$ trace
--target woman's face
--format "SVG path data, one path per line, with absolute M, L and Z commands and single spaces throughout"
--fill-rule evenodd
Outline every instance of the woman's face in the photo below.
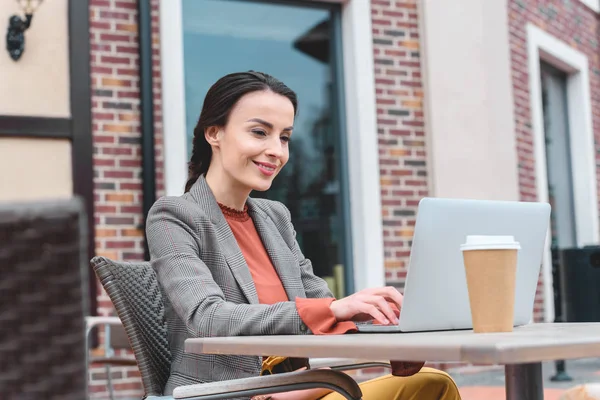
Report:
M 289 159 L 289 143 L 292 133 L 294 118 L 294 109 L 290 100 L 283 96 L 269 91 L 258 91 L 249 93 L 240 98 L 230 113 L 227 125 L 218 132 L 213 139 L 207 138 L 213 146 L 213 156 L 220 165 L 226 178 L 231 179 L 231 183 L 241 189 L 264 191 L 270 188 L 273 180 Z

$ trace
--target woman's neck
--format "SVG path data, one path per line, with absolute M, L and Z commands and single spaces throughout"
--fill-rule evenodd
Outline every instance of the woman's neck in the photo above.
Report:
M 218 172 L 216 168 L 210 168 L 206 174 L 206 181 L 214 196 L 217 202 L 230 208 L 241 211 L 243 210 L 251 190 L 243 187 L 232 182 L 232 178 L 222 171 Z

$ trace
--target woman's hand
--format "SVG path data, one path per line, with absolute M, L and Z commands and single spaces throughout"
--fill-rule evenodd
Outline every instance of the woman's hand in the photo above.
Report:
M 399 310 L 402 305 L 403 296 L 398 290 L 393 287 L 385 287 L 381 288 L 375 288 L 365 289 L 342 299 L 333 301 L 330 307 L 337 321 L 364 321 L 374 319 L 380 323 L 385 325 L 398 323 L 398 319 L 394 311 L 393 305 Z

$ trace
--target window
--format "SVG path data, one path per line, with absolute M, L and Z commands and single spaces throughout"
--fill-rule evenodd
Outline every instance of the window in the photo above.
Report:
M 352 230 L 347 222 L 343 224 L 344 244 L 344 272 L 347 292 L 384 285 L 383 240 L 379 175 L 372 30 L 371 25 L 371 4 L 365 1 L 313 1 L 277 0 L 269 3 L 262 1 L 236 1 L 224 0 L 217 3 L 244 4 L 251 6 L 285 6 L 289 10 L 328 10 L 330 16 L 332 41 L 329 46 L 331 61 L 330 70 L 332 77 L 334 104 L 341 108 L 332 107 L 332 122 L 337 125 L 332 131 L 338 138 L 339 147 L 336 151 L 340 168 L 338 172 L 341 193 L 338 198 L 341 203 L 345 221 L 352 221 Z M 164 164 L 165 194 L 175 196 L 181 195 L 187 179 L 187 159 L 188 155 L 186 91 L 184 68 L 184 19 L 183 0 L 160 0 L 160 21 L 162 102 L 164 143 Z M 279 77 L 291 84 L 284 75 Z M 207 0 L 195 0 L 200 4 Z M 254 24 L 261 25 L 262 19 Z
M 571 154 L 572 187 L 576 245 L 579 247 L 599 242 L 596 171 L 588 59 L 585 55 L 532 24 L 528 24 L 527 29 L 528 62 L 529 84 L 535 157 L 535 167 L 538 201 L 549 201 L 551 196 L 548 190 L 549 177 L 547 168 L 546 137 L 544 122 L 544 110 L 542 80 L 542 75 L 546 74 L 545 90 L 547 91 L 549 82 L 547 72 L 549 66 L 562 71 L 566 86 L 567 127 Z M 554 298 L 552 286 L 551 261 L 551 237 L 547 240 L 542 269 L 544 286 L 545 321 L 554 321 Z
M 339 41 L 339 31 L 336 27 L 336 18 L 339 19 L 339 5 L 308 3 L 301 5 L 261 2 L 210 0 L 182 0 L 182 6 L 186 125 L 188 158 L 191 153 L 193 131 L 207 90 L 220 77 L 230 72 L 252 70 L 266 72 L 280 79 L 299 95 L 299 107 L 293 137 L 290 147 L 290 161 L 277 178 L 269 191 L 251 195 L 281 201 L 290 209 L 300 245 L 306 257 L 311 259 L 316 274 L 325 278 L 338 296 L 343 296 L 347 290 L 346 269 L 351 268 L 347 251 L 350 245 L 348 219 L 343 218 L 347 189 L 343 183 L 344 165 L 341 149 L 342 132 L 340 127 L 341 103 L 338 98 L 338 89 L 341 79 L 337 73 L 335 47 Z

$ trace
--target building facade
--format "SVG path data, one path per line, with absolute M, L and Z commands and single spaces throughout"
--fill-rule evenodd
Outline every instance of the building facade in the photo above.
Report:
M 597 139 L 600 134 L 600 29 L 598 0 L 515 0 L 446 2 L 433 0 L 283 0 L 279 1 L 201 0 L 89 0 L 90 99 L 93 176 L 93 254 L 129 261 L 145 260 L 144 219 L 150 204 L 161 195 L 181 195 L 186 178 L 192 131 L 208 86 L 227 72 L 255 69 L 273 74 L 299 93 L 300 107 L 289 164 L 268 194 L 258 194 L 283 201 L 290 208 L 303 250 L 338 295 L 387 283 L 403 289 L 419 199 L 426 196 L 551 202 L 554 206 L 552 235 L 545 252 L 535 304 L 535 320 L 554 320 L 551 249 L 598 244 Z M 141 386 L 136 369 L 113 369 L 113 384 L 122 397 L 139 397 Z M 44 3 L 28 38 L 44 34 L 44 13 L 65 13 L 75 0 Z M 14 133 L 0 131 L 0 162 L 27 155 L 22 147 L 16 152 Z M 44 117 L 48 113 L 67 114 L 67 108 L 47 111 L 13 109 L 15 105 L 0 101 L 0 114 Z M 106 395 L 106 374 L 100 366 L 92 370 L 92 390 L 99 399 Z M 108 315 L 115 313 L 109 299 L 97 284 L 97 314 Z M 43 46 L 31 39 L 27 54 L 17 65 L 28 65 Z M 75 158 L 59 173 L 75 176 Z M 25 198 L 26 189 L 19 188 L 5 198 Z M 15 65 L 3 60 L 0 69 L 20 73 Z M 78 193 L 75 177 L 73 187 L 68 179 L 64 191 Z M 2 186 L 16 188 L 5 172 Z M 69 59 L 85 59 L 85 55 L 72 53 Z M 3 79 L 3 89 L 12 90 Z
M 240 2 L 205 0 L 153 1 L 153 72 L 157 195 L 182 193 L 192 129 L 208 86 L 221 75 L 236 70 L 254 69 L 272 73 L 298 91 L 301 105 L 295 139 L 310 142 L 292 149 L 291 172 L 278 180 L 293 183 L 294 193 L 283 184 L 274 186 L 275 198 L 283 201 L 291 208 L 304 250 L 312 258 L 319 275 L 333 278 L 333 287 L 345 279 L 344 292 L 386 283 L 403 288 L 418 203 L 423 196 L 459 197 L 527 201 L 554 201 L 553 191 L 572 193 L 559 199 L 560 241 L 564 246 L 598 243 L 596 156 L 595 136 L 600 134 L 598 104 L 600 92 L 598 4 L 592 1 L 493 1 L 463 0 L 461 4 L 431 1 Z M 137 93 L 136 9 L 134 1 L 92 1 L 92 77 L 94 84 L 94 128 L 96 185 L 97 253 L 118 259 L 143 259 L 143 216 L 141 210 L 139 97 Z M 551 259 L 547 250 L 534 309 L 537 321 L 554 319 Z M 571 142 L 571 154 L 544 145 L 550 134 Z M 101 313 L 110 312 L 110 301 L 100 293 Z M 573 169 L 572 179 L 561 179 L 561 170 Z M 304 183 L 294 172 L 312 176 Z M 572 238 L 563 237 L 570 226 Z M 316 106 L 301 108 L 311 101 Z

